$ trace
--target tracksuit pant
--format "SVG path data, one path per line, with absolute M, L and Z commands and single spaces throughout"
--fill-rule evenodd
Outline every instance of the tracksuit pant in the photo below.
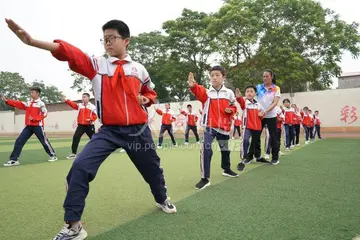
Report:
M 309 130 L 310 140 L 314 140 L 314 136 L 315 138 L 314 133 L 314 127 L 312 126 L 308 128 L 310 129 Z
M 317 135 L 320 140 L 322 137 L 321 138 L 320 125 L 315 125 L 314 139 L 316 136 Z
M 271 141 L 269 132 L 266 128 L 265 148 L 265 153 L 268 155 L 270 155 L 271 151 L 271 146 L 270 141 Z M 276 137 L 277 143 L 279 147 L 280 150 L 281 144 L 281 138 L 282 130 L 281 128 L 277 128 L 276 131 Z
M 293 125 L 285 124 L 284 125 L 285 146 L 286 148 L 290 148 L 294 135 L 294 130 Z
M 155 150 L 155 144 L 152 138 L 151 132 L 148 125 L 142 125 L 119 126 L 111 126 L 103 125 L 98 133 L 94 135 L 82 151 L 75 159 L 67 177 L 67 193 L 64 204 L 65 214 L 64 221 L 80 221 L 85 205 L 85 200 L 89 191 L 89 184 L 95 177 L 100 166 L 110 154 L 119 148 L 125 149 L 129 157 L 150 187 L 152 193 L 156 202 L 162 204 L 167 198 L 165 182 L 162 169 L 160 166 L 160 159 Z
M 271 151 L 272 156 L 272 160 L 278 160 L 279 158 L 279 153 L 280 147 L 277 141 L 272 141 L 271 139 L 277 139 L 276 137 L 277 121 L 276 117 L 272 118 L 264 118 L 262 121 L 262 128 L 264 129 L 265 125 L 269 131 L 270 139 Z M 259 137 L 259 147 L 261 147 L 260 144 L 261 139 Z
M 308 141 L 309 141 L 310 133 L 310 129 L 312 129 L 308 126 L 303 126 L 305 135 L 305 140 Z
M 233 135 L 234 138 L 236 134 L 237 131 L 239 137 L 241 137 L 241 133 L 240 126 L 234 126 Z
M 77 153 L 78 146 L 80 141 L 83 134 L 86 133 L 87 137 L 88 136 L 90 140 L 93 134 L 95 134 L 95 126 L 93 125 L 80 125 L 80 123 L 77 127 L 73 137 L 72 146 L 72 153 L 75 154 Z
M 230 168 L 230 151 L 228 145 L 229 139 L 229 135 L 225 135 L 218 132 L 215 129 L 211 128 L 206 128 L 204 132 L 204 138 L 202 146 L 201 144 L 200 157 L 200 161 L 201 177 L 205 179 L 211 178 L 210 177 L 210 171 L 212 155 L 213 155 L 212 144 L 213 140 L 216 139 L 219 145 L 221 152 L 221 168 L 225 170 L 231 169 Z
M 171 124 L 162 124 L 161 127 L 160 132 L 158 145 L 161 146 L 162 146 L 163 140 L 163 136 L 165 132 L 166 130 L 171 138 L 173 145 L 176 145 L 175 136 L 174 138 L 173 132 L 173 128 Z
M 25 144 L 32 135 L 33 135 L 34 133 L 41 143 L 44 149 L 49 156 L 55 156 L 55 152 L 48 139 L 46 135 L 42 126 L 26 126 L 23 130 L 18 137 L 15 142 L 13 151 L 10 156 L 10 160 L 18 160 L 18 159 Z
M 296 145 L 299 144 L 300 127 L 300 124 L 293 125 L 294 127 L 293 126 L 294 130 L 294 135 L 292 141 L 292 145 Z
M 197 131 L 197 126 L 193 126 L 187 125 L 185 132 L 185 142 L 189 142 L 189 133 L 191 129 L 194 134 L 197 142 L 199 142 L 200 139 Z
M 260 137 L 261 139 L 261 131 L 251 130 L 252 129 L 245 128 L 243 136 L 242 145 L 242 149 L 241 153 L 242 153 L 241 159 L 251 159 L 255 156 L 256 159 L 259 159 L 261 156 L 261 142 Z M 251 137 L 251 141 L 250 143 L 250 139 Z

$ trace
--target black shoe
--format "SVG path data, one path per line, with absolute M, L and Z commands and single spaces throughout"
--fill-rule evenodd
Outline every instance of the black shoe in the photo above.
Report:
M 195 186 L 195 189 L 201 190 L 211 185 L 210 181 L 207 179 L 202 178 Z
M 262 158 L 256 159 L 257 164 L 258 163 L 266 163 L 270 164 L 270 162 L 266 160 L 267 159 L 260 157 Z
M 240 162 L 237 166 L 238 171 L 243 171 L 245 168 L 245 164 L 242 162 Z
M 243 163 L 246 164 L 250 164 L 253 160 L 253 158 L 248 158 L 244 160 Z
M 230 169 L 227 169 L 226 171 L 225 169 L 222 175 L 228 177 L 232 177 L 232 178 L 240 176 L 238 174 L 234 172 Z
M 271 163 L 272 165 L 276 165 L 280 163 L 279 160 L 272 160 Z

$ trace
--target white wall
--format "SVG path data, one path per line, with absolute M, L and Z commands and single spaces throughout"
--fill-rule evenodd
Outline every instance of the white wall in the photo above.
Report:
M 360 88 L 355 88 L 353 89 L 347 89 L 331 90 L 312 92 L 295 93 L 293 97 L 288 94 L 282 94 L 281 103 L 283 99 L 288 98 L 294 103 L 301 107 L 307 106 L 314 111 L 319 109 L 322 122 L 322 127 L 335 127 L 339 128 L 350 127 L 360 127 Z M 48 116 L 45 120 L 45 129 L 47 132 L 60 133 L 66 133 L 73 132 L 76 127 L 76 119 L 77 111 L 69 110 L 70 111 L 49 112 Z M 0 133 L 4 134 L 9 133 L 18 133 L 24 128 L 24 114 L 15 115 L 15 118 L 13 112 L 0 112 Z M 149 111 L 150 127 L 153 130 L 159 130 L 161 123 L 161 117 L 155 112 L 153 106 L 147 110 Z M 179 114 L 177 121 L 173 124 L 176 131 L 184 131 L 185 124 L 185 117 Z M 181 109 L 186 109 L 186 105 L 190 103 L 193 107 L 193 111 L 198 112 L 201 107 L 201 103 L 198 101 L 194 101 L 190 102 L 184 102 Z M 347 119 L 347 122 L 341 121 L 342 115 L 341 116 L 342 110 L 345 106 L 349 106 L 349 115 Z M 180 103 L 171 103 L 171 109 L 176 112 L 179 112 Z M 163 103 L 157 106 L 161 109 L 165 108 Z M 351 110 L 353 107 L 357 110 L 352 115 Z M 97 121 L 96 125 L 97 129 L 100 125 Z M 356 122 L 350 123 L 357 118 Z

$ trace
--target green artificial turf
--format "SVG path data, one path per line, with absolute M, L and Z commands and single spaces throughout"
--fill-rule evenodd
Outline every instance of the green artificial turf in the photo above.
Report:
M 174 215 L 167 215 L 156 208 L 148 187 L 125 154 L 115 153 L 102 165 L 94 182 L 92 182 L 83 219 L 91 240 L 146 239 L 297 239 L 350 239 L 360 233 L 360 217 L 358 210 L 360 206 L 360 187 L 358 175 L 360 168 L 360 139 L 326 139 L 295 150 L 281 158 L 281 163 L 276 166 L 252 164 L 236 179 L 229 179 L 221 176 L 220 153 L 215 150 L 212 164 L 211 179 L 212 185 L 201 192 L 195 191 L 193 187 L 199 181 L 199 147 L 195 143 L 185 148 L 159 150 L 170 196 L 178 208 L 178 213 Z M 61 229 L 63 212 L 62 205 L 65 195 L 65 178 L 72 161 L 64 160 L 70 149 L 71 139 L 50 139 L 60 160 L 53 163 L 46 162 L 47 156 L 36 139 L 25 146 L 19 167 L 7 168 L 0 167 L 0 193 L 1 230 L 0 239 L 20 239 L 33 240 L 50 239 Z M 9 139 L 0 139 L 0 156 L 5 162 L 8 158 L 13 144 Z M 239 152 L 234 150 L 231 155 L 234 170 L 239 158 Z M 232 141 L 232 147 L 237 150 L 238 141 Z M 84 137 L 83 145 L 87 142 Z

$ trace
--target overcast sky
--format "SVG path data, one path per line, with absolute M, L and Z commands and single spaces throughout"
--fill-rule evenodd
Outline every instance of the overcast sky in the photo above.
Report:
M 100 55 L 104 52 L 99 40 L 102 36 L 101 26 L 110 19 L 121 19 L 129 25 L 132 35 L 154 30 L 160 30 L 163 22 L 178 17 L 184 8 L 207 12 L 215 12 L 222 4 L 222 0 L 133 0 L 129 1 L 111 0 L 100 1 L 78 0 L 1 0 L 0 15 L 1 19 L 0 30 L 1 41 L 0 48 L 0 71 L 18 72 L 29 82 L 36 79 L 42 80 L 47 84 L 55 85 L 69 97 L 73 99 L 80 96 L 71 90 L 72 80 L 66 63 L 62 63 L 52 58 L 48 52 L 25 46 L 11 33 L 3 19 L 6 17 L 14 20 L 27 30 L 35 38 L 45 40 L 62 39 L 69 42 L 90 54 Z M 348 22 L 360 22 L 359 5 L 359 0 L 321 0 L 322 5 L 339 13 L 342 19 Z M 344 72 L 351 72 L 360 71 L 360 60 L 353 60 L 349 54 L 344 54 L 341 66 Z

